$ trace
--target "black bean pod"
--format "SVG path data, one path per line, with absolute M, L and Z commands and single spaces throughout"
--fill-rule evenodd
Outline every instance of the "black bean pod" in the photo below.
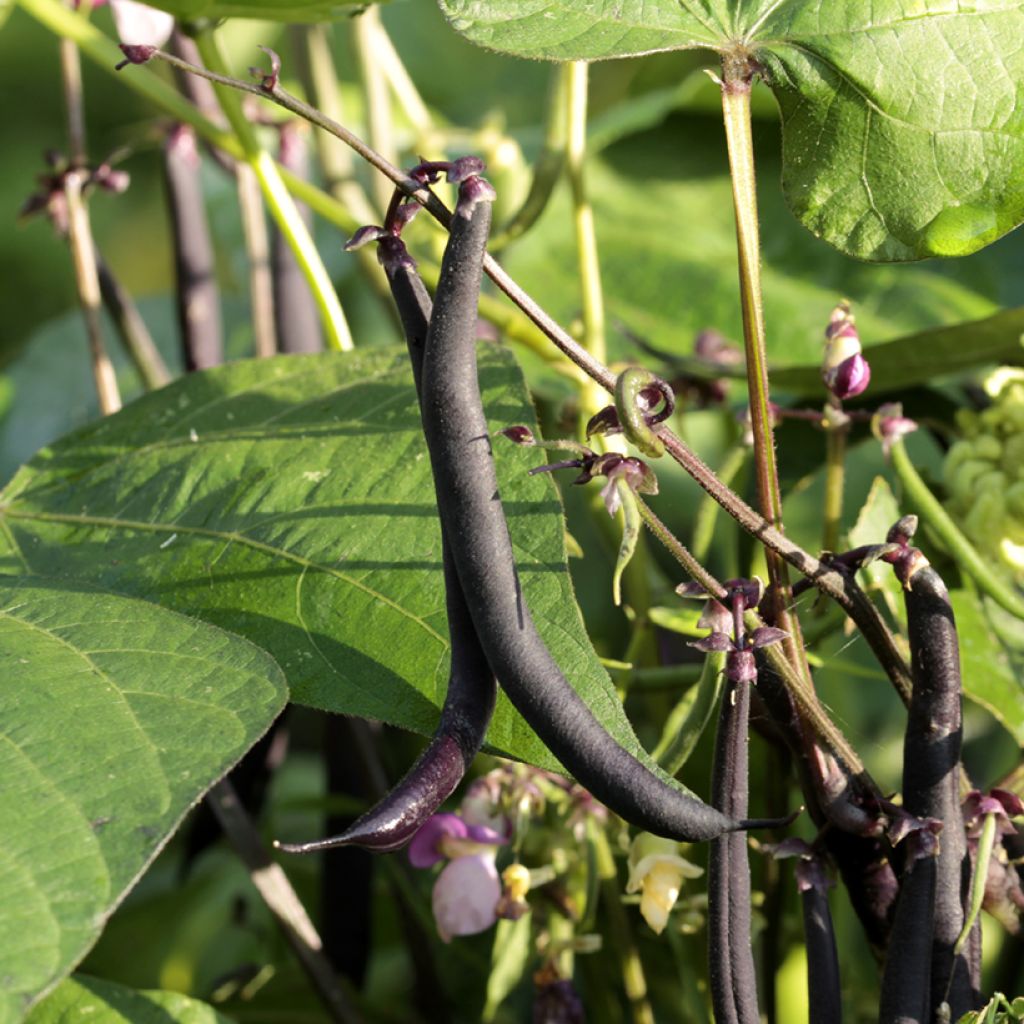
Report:
M 636 827 L 676 840 L 699 841 L 754 824 L 736 821 L 659 778 L 609 735 L 562 673 L 536 629 L 521 592 L 509 532 L 501 502 L 477 375 L 475 340 L 481 269 L 491 217 L 488 202 L 466 203 L 464 183 L 443 261 L 428 335 L 423 385 L 424 428 L 432 462 L 441 517 L 478 635 L 493 671 L 515 707 L 566 769 L 599 800 Z
M 807 964 L 809 1017 L 808 1024 L 842 1024 L 842 1009 L 839 963 L 835 936 L 826 887 L 817 885 L 802 887 L 801 895 Z
M 708 872 L 708 918 L 709 968 L 712 1002 L 716 1024 L 759 1024 L 756 977 L 751 940 L 751 888 L 746 835 L 732 831 L 714 839 L 710 849 Z M 751 682 L 730 680 L 723 695 L 715 747 L 712 780 L 712 804 L 725 815 L 733 819 L 746 816 L 748 801 L 748 729 Z
M 437 730 L 426 748 L 399 783 L 381 801 L 337 837 L 301 844 L 278 846 L 288 852 L 308 852 L 342 846 L 358 846 L 387 853 L 405 846 L 429 817 L 457 787 L 484 740 L 496 700 L 496 682 L 479 643 L 442 528 L 442 556 L 452 661 L 447 690 Z M 425 340 L 431 313 L 431 300 L 401 240 L 389 235 L 380 240 L 380 254 L 405 333 L 417 394 L 420 394 Z
M 962 735 L 960 659 L 957 631 L 946 587 L 935 569 L 919 560 L 904 584 L 913 685 L 904 743 L 903 808 L 915 817 L 939 819 L 943 825 L 936 869 L 934 927 L 931 973 L 931 1011 L 933 1016 L 944 999 L 949 1001 L 953 1020 L 980 1005 L 976 979 L 972 979 L 968 957 L 962 953 L 954 957 L 954 946 L 964 923 L 970 877 L 970 864 L 959 792 Z
M 933 925 L 935 913 L 937 858 L 933 851 L 930 855 L 912 849 L 901 880 L 882 979 L 879 1009 L 879 1024 L 927 1024 L 931 1019 L 929 1014 Z M 907 844 L 916 842 L 913 836 L 906 840 Z

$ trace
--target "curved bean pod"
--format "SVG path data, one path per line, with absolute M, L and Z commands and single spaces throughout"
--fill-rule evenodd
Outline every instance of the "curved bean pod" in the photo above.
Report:
M 423 422 L 436 484 L 441 518 L 476 631 L 495 676 L 526 721 L 571 774 L 598 799 L 638 828 L 677 840 L 700 841 L 753 824 L 738 822 L 660 779 L 611 737 L 563 675 L 536 629 L 521 592 L 508 528 L 502 506 L 477 377 L 475 338 L 481 270 L 490 222 L 490 204 L 473 201 L 464 183 L 442 265 L 427 341 L 423 381 Z
M 403 847 L 458 785 L 483 743 L 496 700 L 496 682 L 479 643 L 452 560 L 450 547 L 442 529 L 442 554 L 452 662 L 446 695 L 438 726 L 429 744 L 396 786 L 375 806 L 336 837 L 307 843 L 277 846 L 287 852 L 305 852 L 354 845 L 385 853 Z M 431 314 L 431 300 L 401 241 L 391 235 L 379 240 L 382 260 L 403 326 L 418 396 L 421 388 L 424 343 Z

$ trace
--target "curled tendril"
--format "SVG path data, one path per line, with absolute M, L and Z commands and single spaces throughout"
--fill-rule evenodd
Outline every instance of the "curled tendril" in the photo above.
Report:
M 603 429 L 609 433 L 619 428 L 644 455 L 656 458 L 664 455 L 664 444 L 653 428 L 672 414 L 675 406 L 674 394 L 669 384 L 647 370 L 637 367 L 629 367 L 620 374 L 616 382 L 614 408 L 609 415 L 608 409 L 598 413 L 591 422 L 595 430 Z

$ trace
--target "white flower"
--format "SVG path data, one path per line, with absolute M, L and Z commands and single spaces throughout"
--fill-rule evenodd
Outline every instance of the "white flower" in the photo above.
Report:
M 110 5 L 117 33 L 122 43 L 134 46 L 148 45 L 160 48 L 169 38 L 174 26 L 174 16 L 167 12 L 156 9 L 135 0 L 110 0 Z

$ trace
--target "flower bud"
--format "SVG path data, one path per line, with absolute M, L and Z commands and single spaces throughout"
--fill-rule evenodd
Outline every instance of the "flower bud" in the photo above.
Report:
M 826 343 L 821 371 L 823 382 L 836 399 L 841 400 L 857 396 L 866 390 L 870 381 L 870 367 L 862 353 L 861 344 L 849 303 L 844 300 L 833 311 L 825 333 Z

